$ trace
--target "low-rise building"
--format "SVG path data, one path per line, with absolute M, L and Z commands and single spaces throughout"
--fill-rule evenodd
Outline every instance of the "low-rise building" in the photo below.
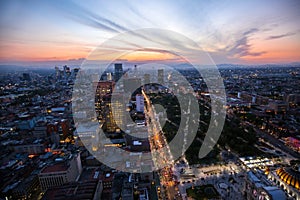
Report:
M 20 144 L 22 145 L 17 145 L 13 146 L 14 151 L 17 153 L 21 153 L 36 154 L 40 154 L 45 152 L 45 145 L 43 144 Z
M 43 168 L 39 174 L 39 179 L 42 191 L 46 191 L 49 187 L 50 188 L 57 186 L 60 186 L 66 183 L 72 182 L 76 180 L 78 178 L 82 171 L 81 161 L 80 158 L 80 154 L 74 154 L 76 155 L 71 154 L 67 160 L 58 160 L 52 164 L 48 165 Z
M 103 188 L 102 182 L 94 180 L 95 181 L 81 182 L 75 182 L 61 186 L 52 188 L 47 190 L 42 198 L 42 200 L 65 200 L 84 199 L 97 200 L 101 199 L 101 196 Z
M 247 174 L 246 178 L 245 193 L 245 198 L 248 200 L 259 200 L 263 199 L 270 200 L 280 200 L 285 199 L 287 198 L 284 191 L 280 188 L 275 185 L 272 185 L 272 182 L 270 181 L 265 177 L 255 173 L 251 171 L 250 170 Z
M 284 190 L 287 194 L 295 199 L 300 199 L 300 171 L 297 169 L 290 167 L 286 168 L 280 168 L 274 171 L 272 171 L 268 174 L 268 178 L 274 182 Z

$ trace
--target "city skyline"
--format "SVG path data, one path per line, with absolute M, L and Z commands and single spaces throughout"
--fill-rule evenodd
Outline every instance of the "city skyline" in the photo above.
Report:
M 123 70 L 123 63 L 116 63 L 113 71 L 108 71 L 102 75 L 91 69 L 82 73 L 79 68 L 71 68 L 67 65 L 52 67 L 56 70 L 31 69 L 16 71 L 8 71 L 1 74 L 1 119 L 0 128 L 1 144 L 0 173 L 3 180 L 0 185 L 0 199 L 20 199 L 57 200 L 74 198 L 99 199 L 105 200 L 120 199 L 168 200 L 205 199 L 300 199 L 300 139 L 299 86 L 300 66 L 269 65 L 244 68 L 232 68 L 230 64 L 219 69 L 221 77 L 224 81 L 226 96 L 224 107 L 226 116 L 220 137 L 216 139 L 209 133 L 211 124 L 214 131 L 223 121 L 211 119 L 216 112 L 219 117 L 223 111 L 214 111 L 215 104 L 207 83 L 194 68 L 177 68 L 178 72 L 162 69 L 162 65 L 147 70 L 142 66 L 136 65 L 133 70 Z M 207 138 L 217 143 L 205 157 L 200 157 Z M 208 78 L 217 82 L 215 75 Z
M 46 0 L 0 1 L 0 150 L 0 200 L 32 199 L 37 200 L 98 199 L 105 200 L 186 200 L 220 199 L 293 200 L 300 199 L 300 31 L 298 20 L 300 16 L 300 0 L 285 0 L 263 1 L 259 0 L 161 1 L 146 1 Z
M 139 29 L 147 28 L 166 29 L 176 32 L 194 40 L 201 49 L 209 53 L 216 64 L 228 63 L 239 64 L 265 64 L 269 63 L 276 64 L 300 62 L 300 30 L 298 24 L 300 2 L 292 1 L 274 1 L 271 6 L 268 1 L 249 1 L 243 2 L 233 1 L 215 2 L 185 2 L 181 1 L 175 4 L 171 1 L 157 2 L 145 2 L 138 4 L 128 1 L 100 2 L 92 1 L 84 2 L 67 1 L 63 2 L 53 1 L 44 2 L 34 1 L 25 2 L 19 1 L 13 1 L 1 2 L 1 16 L 0 25 L 1 29 L 0 64 L 15 64 L 30 65 L 36 63 L 50 64 L 54 62 L 62 64 L 66 62 L 81 63 L 93 49 L 108 39 L 122 33 Z M 155 60 L 170 60 L 174 59 L 168 52 L 149 50 L 123 57 L 123 61 L 134 62 L 149 62 Z M 172 38 L 168 38 L 171 46 L 177 44 L 172 44 Z M 166 39 L 162 37 L 162 41 Z

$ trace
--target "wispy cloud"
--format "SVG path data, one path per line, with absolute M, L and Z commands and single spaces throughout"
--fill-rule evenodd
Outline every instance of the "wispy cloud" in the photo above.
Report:
M 259 29 L 255 28 L 251 28 L 251 29 L 243 33 L 244 36 L 246 36 L 250 35 L 259 31 Z
M 139 9 L 138 9 L 135 7 L 129 4 L 130 3 L 129 1 L 128 6 L 130 11 L 140 19 L 144 20 L 144 21 L 153 25 L 154 25 L 156 24 L 152 22 L 154 21 L 149 20 L 146 16 L 145 18 L 145 15 L 140 12 Z
M 118 46 L 121 50 L 135 51 L 144 47 L 161 47 L 157 49 L 169 49 L 178 54 L 183 53 L 197 55 L 203 49 L 216 57 L 216 62 L 223 62 L 257 60 L 299 60 L 299 25 L 297 18 L 299 18 L 299 0 L 281 1 L 275 1 L 270 8 L 269 2 L 255 1 L 241 3 L 233 2 L 227 2 L 219 4 L 210 1 L 204 2 L 181 2 L 175 3 L 169 0 L 155 3 L 148 1 L 138 4 L 128 1 L 89 1 L 85 2 L 75 1 L 38 1 L 30 0 L 25 2 L 15 1 L 0 1 L 0 55 L 6 59 L 19 59 L 35 57 L 42 59 L 54 56 L 60 59 L 65 59 L 83 57 L 90 54 L 87 52 L 93 51 L 107 41 L 111 41 L 107 51 L 116 51 Z M 178 41 L 177 37 L 170 34 L 157 34 L 148 30 L 147 34 L 135 30 L 144 28 L 158 28 L 170 30 L 183 34 L 195 41 L 196 45 L 186 40 Z M 117 36 L 125 32 L 131 32 L 130 37 L 123 38 Z M 283 44 L 287 52 L 278 55 L 278 50 L 282 48 Z M 287 43 L 282 43 L 281 38 L 287 39 Z M 263 44 L 273 42 L 272 47 Z M 113 41 L 115 37 L 122 41 Z
M 68 2 L 68 4 L 66 5 L 60 2 L 53 3 L 53 5 L 58 8 L 61 12 L 61 13 L 74 21 L 94 28 L 103 30 L 111 32 L 117 33 L 129 30 L 125 27 L 117 23 L 91 11 L 73 2 Z
M 289 33 L 278 35 L 273 36 L 269 36 L 269 37 L 265 39 L 267 40 L 271 40 L 278 39 L 291 36 L 297 34 L 294 32 L 289 32 Z
M 259 52 L 255 52 L 251 51 L 251 49 L 252 45 L 249 42 L 249 38 L 255 33 L 259 32 L 260 30 L 256 28 L 253 28 L 243 33 L 241 38 L 237 40 L 233 46 L 226 47 L 225 49 L 228 53 L 229 56 L 234 57 L 255 56 L 253 57 L 259 56 L 266 53 L 266 52 L 263 51 Z
M 66 6 L 62 4 L 54 4 L 54 6 L 58 7 L 60 11 L 62 14 L 78 23 L 98 29 L 115 33 L 129 32 L 133 35 L 146 40 L 154 42 L 154 41 L 151 37 L 133 32 L 128 28 L 116 22 L 102 16 L 84 8 L 84 7 L 73 2 L 69 2 Z M 132 12 L 136 12 L 137 15 L 142 15 L 132 8 L 131 10 Z M 128 43 L 129 45 L 129 42 L 123 41 L 124 43 Z M 157 39 L 155 42 L 159 42 Z M 143 19 L 147 20 L 146 18 Z

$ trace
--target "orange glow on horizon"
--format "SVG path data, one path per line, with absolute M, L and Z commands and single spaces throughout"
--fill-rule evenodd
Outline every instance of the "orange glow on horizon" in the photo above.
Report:
M 265 52 L 267 53 L 260 55 L 262 56 L 246 56 L 242 57 L 243 60 L 250 63 L 253 62 L 268 63 L 272 63 L 272 62 L 276 63 L 291 62 L 299 62 L 300 55 L 299 51 L 297 52 L 276 51 L 275 51 L 273 52 Z
M 300 60 L 300 44 L 298 38 L 299 37 L 295 35 L 294 37 L 284 38 L 283 38 L 276 40 L 271 40 L 259 39 L 253 40 L 251 41 L 252 49 L 251 47 L 251 52 L 263 52 L 261 55 L 257 56 L 244 56 L 240 58 L 245 61 L 250 63 L 254 62 L 265 63 L 274 63 L 295 62 L 299 62 Z
M 90 56 L 87 57 L 87 60 L 106 61 L 119 60 L 123 60 L 129 62 L 139 62 L 160 61 L 166 61 L 183 62 L 184 60 L 180 57 L 176 55 L 167 52 L 154 50 L 139 50 L 135 51 L 119 56 L 120 55 L 118 51 L 114 50 L 109 50 L 105 51 L 105 50 L 102 52 L 98 52 L 94 53 L 92 52 Z
M 93 55 L 89 56 L 93 49 L 94 48 L 78 44 L 62 46 L 53 45 L 34 45 L 11 43 L 9 45 L 1 46 L 0 51 L 0 61 L 19 61 L 30 62 L 65 61 L 73 59 L 87 58 L 93 60 L 112 60 L 121 59 L 130 62 L 170 61 L 181 63 L 186 62 L 181 57 L 162 51 L 155 51 L 147 50 L 135 51 L 117 58 L 118 54 L 116 51 L 104 52 L 100 55 Z M 237 59 L 246 64 L 257 63 L 272 63 L 295 62 L 300 62 L 300 43 L 294 40 L 289 40 L 280 40 L 276 41 L 268 40 L 259 40 L 251 41 L 251 45 L 252 47 L 251 52 L 265 52 L 258 56 L 244 56 Z M 218 63 L 217 59 L 215 62 Z
M 31 45 L 21 44 L 12 43 L 0 48 L 0 61 L 11 60 L 29 61 L 63 61 L 71 59 L 76 59 L 83 58 L 87 57 L 91 49 L 87 47 L 83 47 L 79 45 L 63 46 L 40 45 L 36 45 L 30 46 Z
M 129 54 L 125 55 L 119 58 L 129 61 L 148 61 L 157 60 L 161 61 L 166 60 L 171 60 L 176 58 L 175 55 L 173 55 L 169 53 L 165 53 L 150 51 L 136 51 Z

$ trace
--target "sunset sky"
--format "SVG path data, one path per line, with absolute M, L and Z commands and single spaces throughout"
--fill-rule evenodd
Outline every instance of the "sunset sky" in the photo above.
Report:
M 217 1 L 124 1 L 64 1 L 14 0 L 6 1 L 0 1 L 0 64 L 44 62 L 54 61 L 81 60 L 87 57 L 91 51 L 103 42 L 112 37 L 124 32 L 144 28 L 156 28 L 172 30 L 184 35 L 193 40 L 204 50 L 208 52 L 216 64 L 225 63 L 255 64 L 276 63 L 300 62 L 300 28 L 299 24 L 300 14 L 300 0 L 276 0 L 272 1 L 253 0 L 243 1 L 239 0 Z M 131 55 L 123 58 L 130 61 L 151 59 L 157 57 L 167 59 L 171 56 L 152 52 L 147 53 L 143 52 L 137 57 Z

